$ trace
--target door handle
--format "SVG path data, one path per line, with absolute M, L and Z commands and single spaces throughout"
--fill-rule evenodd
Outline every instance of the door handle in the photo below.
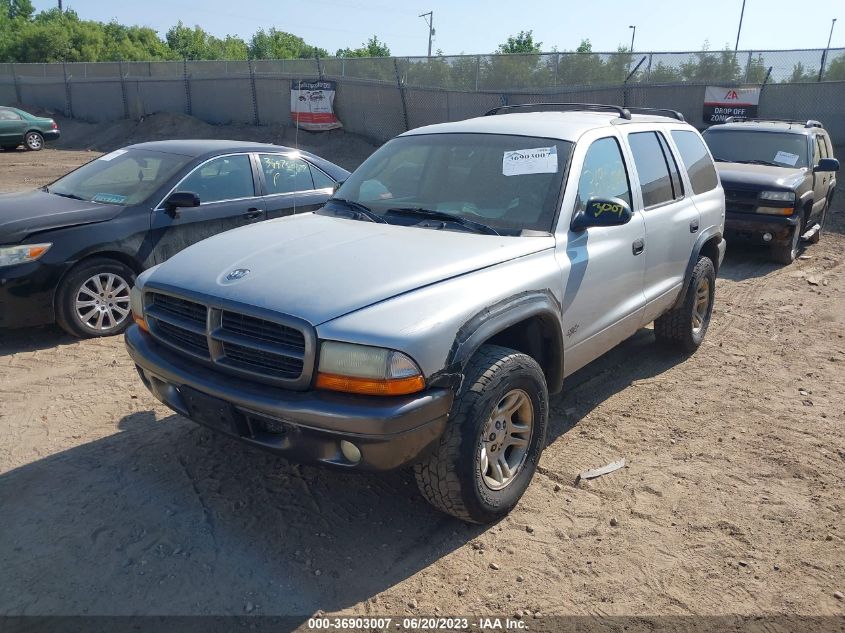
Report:
M 261 209 L 255 208 L 249 208 L 246 213 L 242 216 L 247 219 L 254 219 L 260 217 L 262 213 Z
M 644 239 L 636 239 L 632 244 L 632 251 L 634 256 L 641 254 L 644 250 Z
M 692 233 L 696 233 L 699 229 L 699 221 L 697 219 L 690 221 L 690 232 Z

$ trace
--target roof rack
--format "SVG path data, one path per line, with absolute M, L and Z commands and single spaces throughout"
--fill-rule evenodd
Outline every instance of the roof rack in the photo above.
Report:
M 631 114 L 629 110 L 621 106 L 600 104 L 582 103 L 529 103 L 525 104 L 503 105 L 492 109 L 486 112 L 485 116 L 495 115 L 505 113 L 516 110 L 529 110 L 534 109 L 538 110 L 559 111 L 612 111 L 617 113 L 622 119 L 631 120 Z
M 823 127 L 822 123 L 817 120 L 800 120 L 780 118 L 763 117 L 757 118 L 733 117 L 728 117 L 725 121 L 725 123 L 747 122 L 762 122 L 785 123 L 799 125 L 801 125 L 806 128 L 811 128 L 815 127 L 819 128 Z
M 677 119 L 682 122 L 686 122 L 682 113 L 676 110 L 660 108 L 638 107 L 627 107 L 628 111 L 633 114 L 651 114 L 662 115 Z

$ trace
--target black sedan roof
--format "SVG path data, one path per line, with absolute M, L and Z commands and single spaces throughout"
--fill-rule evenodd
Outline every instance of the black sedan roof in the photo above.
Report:
M 205 158 L 220 154 L 232 152 L 297 152 L 325 171 L 336 180 L 343 180 L 348 176 L 349 172 L 328 160 L 306 151 L 280 145 L 234 140 L 202 139 L 187 139 L 183 140 L 168 140 L 147 142 L 130 145 L 126 149 L 141 149 L 175 154 L 197 158 Z

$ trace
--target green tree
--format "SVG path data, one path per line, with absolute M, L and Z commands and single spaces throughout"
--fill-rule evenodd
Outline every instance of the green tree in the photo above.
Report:
M 221 39 L 211 35 L 198 26 L 188 27 L 180 21 L 166 32 L 166 43 L 177 59 L 200 60 L 217 60 L 228 59 L 243 60 L 247 59 L 248 51 L 247 44 L 239 38 L 229 35 Z
M 11 19 L 31 20 L 35 10 L 31 0 L 0 0 L 0 12 L 4 13 Z
M 832 59 L 829 58 L 826 67 L 823 78 L 826 81 L 838 81 L 845 80 L 845 54 L 840 54 L 839 57 Z
M 249 56 L 254 59 L 302 59 L 318 57 L 328 57 L 329 53 L 324 49 L 307 44 L 302 38 L 287 32 L 279 31 L 274 28 L 267 30 L 261 29 L 252 36 L 249 45 Z
M 347 48 L 337 50 L 336 57 L 349 58 L 374 57 L 390 57 L 391 53 L 389 48 L 384 42 L 380 42 L 377 36 L 375 35 L 360 47 L 355 49 Z
M 505 43 L 499 45 L 495 52 L 501 54 L 541 53 L 542 42 L 535 42 L 533 38 L 533 30 L 521 31 L 516 35 L 508 37 Z

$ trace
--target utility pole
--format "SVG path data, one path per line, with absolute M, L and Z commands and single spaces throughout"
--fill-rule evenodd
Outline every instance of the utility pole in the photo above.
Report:
M 63 4 L 62 0 L 58 0 L 58 8 L 60 12 L 63 12 Z
M 737 35 L 735 47 L 735 55 L 738 50 L 738 46 L 741 32 L 745 6 L 747 0 L 743 0 Z
M 633 54 L 634 50 L 634 43 L 636 31 L 636 25 L 629 25 L 628 29 L 632 29 L 632 35 L 630 49 L 629 48 L 629 53 Z
M 435 31 L 433 27 L 433 11 L 422 14 L 418 16 L 424 18 L 429 28 L 428 49 L 428 57 L 431 57 L 432 51 L 432 41 Z
M 827 54 L 828 54 L 832 39 L 832 35 L 837 18 L 833 18 L 831 24 L 828 42 L 826 47 L 823 53 L 819 72 L 818 81 L 821 81 L 824 73 L 824 69 L 826 61 Z

